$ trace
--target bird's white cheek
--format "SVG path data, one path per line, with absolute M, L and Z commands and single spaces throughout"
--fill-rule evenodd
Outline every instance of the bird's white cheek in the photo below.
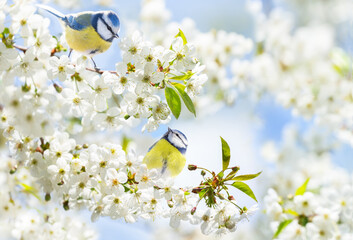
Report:
M 171 140 L 171 141 L 176 147 L 180 148 L 184 148 L 186 147 L 184 143 L 177 137 L 175 136 L 173 136 Z
M 98 20 L 97 27 L 97 31 L 102 38 L 106 40 L 111 38 L 112 34 L 111 33 L 107 28 L 104 23 L 100 20 Z

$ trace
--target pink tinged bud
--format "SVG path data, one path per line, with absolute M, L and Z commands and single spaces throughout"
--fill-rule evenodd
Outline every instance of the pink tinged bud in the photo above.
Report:
M 54 82 L 54 87 L 57 92 L 60 93 L 62 92 L 62 87 L 55 83 Z
M 193 193 L 197 193 L 201 192 L 202 188 L 196 187 L 197 188 L 193 188 L 192 191 Z
M 234 196 L 230 195 L 229 197 L 228 195 L 228 200 L 232 201 L 235 200 Z
M 197 166 L 195 165 L 189 164 L 188 166 L 188 170 L 193 171 L 197 169 Z
M 193 214 L 195 213 L 197 208 L 195 207 L 193 207 L 191 211 L 191 215 L 195 215 Z

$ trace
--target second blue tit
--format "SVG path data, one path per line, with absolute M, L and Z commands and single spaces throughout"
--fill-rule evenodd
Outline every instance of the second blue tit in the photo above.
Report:
M 70 48 L 74 50 L 90 56 L 104 52 L 110 47 L 114 38 L 119 38 L 120 23 L 118 15 L 112 11 L 86 12 L 82 12 L 75 14 L 71 14 L 65 15 L 50 7 L 38 4 L 37 7 L 44 9 L 59 18 L 64 23 L 66 40 Z
M 185 165 L 186 161 L 185 154 L 187 149 L 188 143 L 186 136 L 181 132 L 177 130 L 168 128 L 168 130 L 162 137 L 162 138 L 152 145 L 144 158 L 143 163 L 145 163 L 149 169 L 154 168 L 160 169 L 162 174 L 166 174 L 173 177 L 177 176 L 183 169 Z

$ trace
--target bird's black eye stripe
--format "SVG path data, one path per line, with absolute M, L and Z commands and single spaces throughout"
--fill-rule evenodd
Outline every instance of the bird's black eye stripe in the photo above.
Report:
M 186 145 L 186 144 L 182 138 L 177 132 L 176 135 L 180 140 L 181 140 L 184 145 Z
M 114 35 L 115 35 L 115 34 L 112 29 L 105 21 L 103 18 L 100 18 L 110 32 Z

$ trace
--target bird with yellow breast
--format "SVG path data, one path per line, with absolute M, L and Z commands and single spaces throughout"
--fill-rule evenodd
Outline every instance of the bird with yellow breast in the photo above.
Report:
M 48 6 L 37 4 L 38 7 L 47 11 L 61 20 L 64 24 L 65 36 L 67 43 L 71 49 L 69 53 L 73 50 L 92 57 L 97 54 L 102 53 L 109 49 L 114 39 L 119 38 L 120 22 L 118 15 L 112 11 L 102 11 L 94 12 L 88 11 L 65 15 L 54 9 Z M 92 58 L 92 60 L 96 69 L 96 65 Z
M 149 169 L 155 168 L 160 170 L 161 175 L 166 175 L 174 177 L 178 175 L 183 169 L 185 165 L 186 161 L 185 155 L 188 145 L 188 141 L 185 135 L 181 132 L 177 130 L 168 128 L 168 130 L 162 137 L 162 138 L 152 145 L 144 158 L 143 163 L 145 163 Z

